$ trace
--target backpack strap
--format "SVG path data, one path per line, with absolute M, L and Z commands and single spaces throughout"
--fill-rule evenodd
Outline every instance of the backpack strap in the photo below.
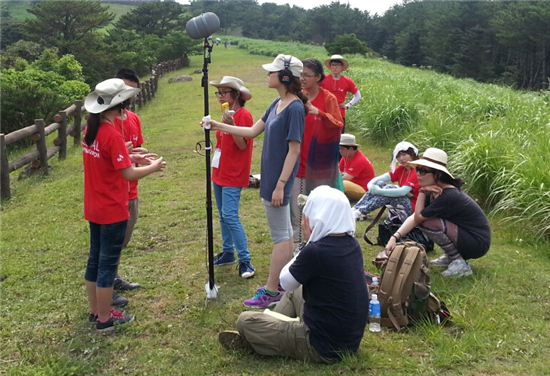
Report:
M 368 233 L 378 222 L 382 216 L 387 207 L 383 206 L 382 207 L 379 211 L 376 216 L 373 220 L 367 227 L 364 232 L 363 239 L 370 245 L 375 245 L 368 237 Z
M 404 244 L 403 250 L 405 254 L 394 284 L 391 295 L 393 300 L 390 309 L 391 315 L 388 315 L 393 324 L 399 330 L 408 325 L 409 321 L 407 315 L 407 307 L 404 306 L 407 299 L 410 294 L 412 287 L 412 283 L 414 279 L 411 273 L 419 252 L 420 251 L 416 244 L 413 245 L 408 242 Z
M 401 259 L 404 249 L 403 244 L 398 244 L 393 250 L 386 261 L 384 267 L 380 282 L 379 293 L 378 295 L 381 306 L 382 324 L 386 326 L 391 326 L 392 324 L 388 323 L 388 318 L 391 314 L 390 309 L 394 301 L 392 295 L 392 291 L 396 276 L 399 269 Z

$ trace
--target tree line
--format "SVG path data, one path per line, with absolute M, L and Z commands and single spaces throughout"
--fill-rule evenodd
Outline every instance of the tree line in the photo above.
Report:
M 457 77 L 469 77 L 480 81 L 504 84 L 520 89 L 545 89 L 549 88 L 550 62 L 550 1 L 406 1 L 401 5 L 396 5 L 381 16 L 374 15 L 352 8 L 346 4 L 335 2 L 308 10 L 295 6 L 279 6 L 272 3 L 259 4 L 254 0 L 194 0 L 188 7 L 193 15 L 212 10 L 219 16 L 224 30 L 248 37 L 275 40 L 292 40 L 322 44 L 330 43 L 343 34 L 353 34 L 373 51 L 398 63 L 409 66 L 429 66 L 438 71 L 451 74 Z

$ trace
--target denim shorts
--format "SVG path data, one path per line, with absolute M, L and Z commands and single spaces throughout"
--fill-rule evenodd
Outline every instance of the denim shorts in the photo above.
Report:
M 124 221 L 112 224 L 96 224 L 89 221 L 90 229 L 90 250 L 85 275 L 85 280 L 91 282 L 96 282 L 96 287 L 101 288 L 108 288 L 113 286 L 114 281 L 119 261 L 128 221 Z
M 279 207 L 273 207 L 270 201 L 262 200 L 264 207 L 266 216 L 270 231 L 273 244 L 278 244 L 292 239 L 293 233 L 290 217 L 290 206 L 289 204 Z

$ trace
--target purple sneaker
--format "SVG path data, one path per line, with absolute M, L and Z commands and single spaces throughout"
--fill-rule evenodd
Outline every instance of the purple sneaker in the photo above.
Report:
M 281 298 L 283 294 L 279 292 L 274 296 L 268 295 L 265 288 L 260 288 L 253 297 L 249 299 L 244 301 L 244 305 L 251 308 L 256 308 L 263 309 L 268 308 L 276 304 Z

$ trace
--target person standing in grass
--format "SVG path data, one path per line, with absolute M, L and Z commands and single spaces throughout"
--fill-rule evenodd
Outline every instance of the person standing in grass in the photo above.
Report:
M 136 180 L 164 168 L 165 162 L 161 159 L 143 158 L 131 159 L 120 131 L 115 128 L 116 119 L 124 114 L 125 102 L 140 91 L 127 85 L 121 79 L 113 78 L 97 84 L 94 91 L 86 97 L 84 106 L 89 114 L 83 143 L 84 187 L 84 215 L 90 226 L 90 250 L 85 274 L 86 288 L 89 305 L 89 321 L 96 324 L 96 329 L 101 332 L 111 332 L 115 325 L 132 321 L 133 317 L 117 310 L 111 308 L 114 281 L 119 261 L 129 216 L 128 205 L 128 181 Z M 138 167 L 132 166 L 136 160 L 145 165 Z
M 306 106 L 307 114 L 305 120 L 304 136 L 301 144 L 299 166 L 292 190 L 291 203 L 291 216 L 295 242 L 301 242 L 300 219 L 302 211 L 298 208 L 297 199 L 299 194 L 307 194 L 319 185 L 327 185 L 336 188 L 339 176 L 338 161 L 338 145 L 343 124 L 337 101 L 334 95 L 320 86 L 325 77 L 322 63 L 314 58 L 303 60 L 304 69 L 301 77 L 302 91 L 308 99 Z
M 302 93 L 300 79 L 303 69 L 303 63 L 294 56 L 279 54 L 272 63 L 261 65 L 267 72 L 267 87 L 277 90 L 279 96 L 269 107 L 261 119 L 250 128 L 231 125 L 211 120 L 202 125 L 211 125 L 212 129 L 247 138 L 253 138 L 264 132 L 264 138 L 261 161 L 260 193 L 270 230 L 273 246 L 269 273 L 266 285 L 257 289 L 255 295 L 244 302 L 245 306 L 256 308 L 265 308 L 280 300 L 282 294 L 279 288 L 279 274 L 282 268 L 291 258 L 293 239 L 289 205 L 291 190 L 297 170 L 299 153 L 304 130 L 305 106 L 307 99 Z
M 374 178 L 369 182 L 367 192 L 354 206 L 354 216 L 357 220 L 362 218 L 375 209 L 388 205 L 402 210 L 408 217 L 414 210 L 419 188 L 415 168 L 408 163 L 418 158 L 418 149 L 412 144 L 403 140 L 396 145 L 392 154 L 392 161 L 390 165 L 390 172 Z M 392 185 L 391 182 L 397 182 L 398 185 Z
M 359 146 L 354 135 L 343 133 L 340 138 L 339 149 L 341 157 L 339 164 L 339 169 L 342 174 L 344 188 L 344 192 L 351 202 L 355 202 L 362 198 L 368 189 L 368 183 L 375 175 L 374 167 L 368 159 L 358 148 Z
M 331 72 L 322 83 L 321 86 L 336 96 L 340 109 L 341 115 L 345 125 L 346 110 L 357 104 L 361 99 L 361 94 L 353 80 L 343 75 L 343 72 L 347 70 L 349 66 L 348 62 L 342 55 L 333 55 L 325 61 L 325 65 Z M 349 93 L 352 97 L 349 102 L 344 103 Z M 341 131 L 345 133 L 345 128 Z
M 248 349 L 265 356 L 282 356 L 325 363 L 332 363 L 357 352 L 366 327 L 369 298 L 363 268 L 363 260 L 360 246 L 354 236 L 355 224 L 347 198 L 341 191 L 327 186 L 319 186 L 311 192 L 303 210 L 302 226 L 307 243 L 298 255 L 283 268 L 280 276 L 281 284 L 286 291 L 274 310 L 275 314 L 268 312 L 244 312 L 240 314 L 236 324 L 238 331 L 224 331 L 219 334 L 219 340 L 222 346 L 231 349 Z
M 435 148 L 428 148 L 420 159 L 408 162 L 415 167 L 420 187 L 414 214 L 408 217 L 400 228 L 392 235 L 385 248 L 384 254 L 379 256 L 385 257 L 394 249 L 396 242 L 418 226 L 423 233 L 443 249 L 444 255 L 430 262 L 430 266 L 447 268 L 441 273 L 443 277 L 459 277 L 472 275 L 472 269 L 466 260 L 478 258 L 486 254 L 489 249 L 491 240 L 491 233 L 489 223 L 483 211 L 472 198 L 460 190 L 463 180 L 454 177 L 447 169 L 447 155 L 443 150 Z
M 115 119 L 115 126 L 121 133 L 130 153 L 135 155 L 144 154 L 148 151 L 142 147 L 144 141 L 143 138 L 140 118 L 133 112 L 125 108 L 121 117 Z M 138 180 L 128 182 L 129 188 L 129 203 L 128 201 L 129 217 L 122 248 L 125 249 L 131 239 L 135 225 L 138 219 L 139 213 L 138 186 Z M 116 77 L 123 80 L 126 85 L 135 88 L 139 88 L 139 78 L 134 70 L 123 68 L 117 72 Z M 136 289 L 141 286 L 137 283 L 132 283 L 120 277 L 117 272 L 114 283 L 114 291 L 128 291 Z M 113 306 L 123 307 L 128 304 L 128 299 L 115 293 L 113 295 Z M 129 105 L 134 98 L 130 98 L 125 104 Z
M 252 156 L 253 140 L 217 131 L 216 136 L 216 146 L 212 162 L 212 179 L 219 215 L 222 238 L 222 252 L 217 255 L 214 260 L 214 266 L 219 266 L 233 264 L 235 260 L 234 252 L 237 251 L 239 262 L 239 275 L 243 278 L 250 278 L 254 276 L 255 270 L 252 264 L 246 235 L 239 218 L 239 213 L 241 190 L 248 187 Z M 249 111 L 244 108 L 245 102 L 251 99 L 251 94 L 241 79 L 230 76 L 225 76 L 219 81 L 213 81 L 209 83 L 218 89 L 216 95 L 220 104 L 228 103 L 228 111 L 224 112 L 222 122 L 240 127 L 252 127 L 253 119 Z

